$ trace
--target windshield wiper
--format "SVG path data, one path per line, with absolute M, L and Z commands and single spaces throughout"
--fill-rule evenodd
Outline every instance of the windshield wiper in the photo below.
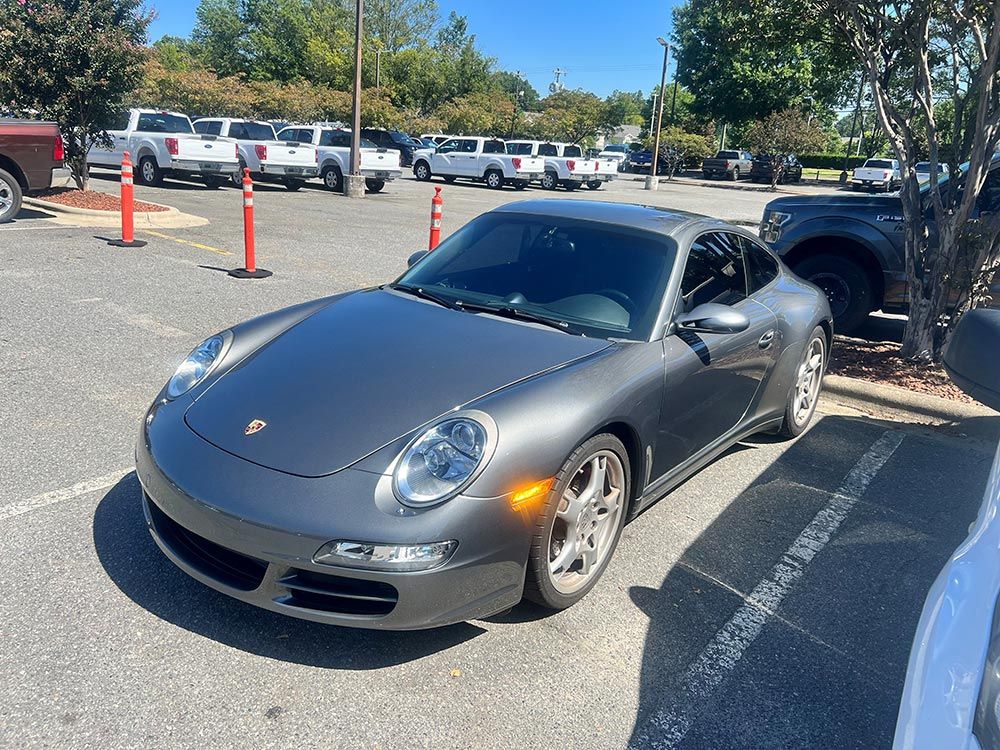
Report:
M 584 335 L 581 331 L 572 327 L 567 321 L 535 313 L 509 305 L 492 305 L 460 301 L 456 303 L 463 309 L 476 312 L 482 312 L 512 319 L 519 319 L 548 326 L 564 332 L 579 335 Z
M 422 299 L 434 302 L 449 309 L 460 310 L 464 310 L 463 306 L 444 297 L 428 291 L 421 287 L 405 284 L 394 283 L 384 285 L 379 288 L 386 288 L 411 294 Z

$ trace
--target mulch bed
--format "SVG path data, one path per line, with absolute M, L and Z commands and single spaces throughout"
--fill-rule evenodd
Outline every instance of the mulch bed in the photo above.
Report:
M 976 402 L 953 384 L 942 367 L 938 364 L 916 365 L 900 357 L 898 344 L 890 342 L 873 342 L 841 336 L 835 336 L 828 373 L 890 385 L 951 400 L 972 404 Z
M 119 196 L 90 190 L 84 191 L 73 188 L 53 188 L 31 196 L 45 201 L 78 208 L 119 212 L 121 210 Z M 138 212 L 157 212 L 168 211 L 167 207 L 136 200 L 134 204 L 134 210 Z

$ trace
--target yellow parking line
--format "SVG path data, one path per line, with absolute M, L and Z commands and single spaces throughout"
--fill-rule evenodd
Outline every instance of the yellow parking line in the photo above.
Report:
M 158 238 L 170 240 L 180 244 L 211 252 L 223 256 L 230 256 L 234 253 L 222 249 L 200 243 L 187 240 L 151 230 L 145 229 L 138 230 L 139 231 Z

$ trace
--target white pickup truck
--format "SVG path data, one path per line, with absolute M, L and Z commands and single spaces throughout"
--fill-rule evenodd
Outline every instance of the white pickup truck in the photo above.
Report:
M 593 173 L 585 181 L 586 186 L 593 190 L 599 189 L 604 183 L 616 179 L 619 169 L 618 159 L 601 157 L 599 153 L 596 158 L 587 161 L 594 162 Z M 583 148 L 576 144 L 557 143 L 556 145 L 560 156 L 565 157 L 583 158 L 585 154 Z M 579 167 L 576 171 L 581 171 Z
M 159 185 L 165 176 L 179 176 L 199 179 L 211 187 L 218 187 L 225 183 L 238 168 L 239 160 L 238 146 L 234 140 L 213 135 L 196 134 L 188 117 L 180 113 L 147 109 L 134 109 L 122 114 L 116 128 L 106 131 L 111 140 L 111 149 L 96 144 L 89 149 L 87 163 L 93 166 L 119 168 L 125 151 L 129 151 L 134 168 L 135 182 L 147 185 Z
M 544 161 L 544 172 L 540 181 L 543 188 L 554 191 L 559 185 L 570 191 L 574 190 L 582 185 L 598 180 L 598 160 L 585 158 L 580 147 L 572 144 L 534 141 L 536 140 L 517 140 L 506 142 L 507 154 L 542 157 Z
M 886 192 L 890 192 L 898 188 L 901 184 L 901 172 L 899 163 L 896 159 L 882 158 L 871 158 L 866 161 L 863 166 L 854 170 L 851 182 L 853 190 L 867 189 L 872 190 L 880 188 Z
M 234 118 L 199 118 L 192 123 L 196 132 L 230 138 L 237 142 L 239 150 L 239 169 L 231 175 L 234 186 L 241 187 L 244 169 L 249 168 L 254 180 L 281 181 L 290 191 L 298 190 L 305 184 L 305 180 L 319 175 L 317 148 L 311 145 L 294 145 L 278 140 L 273 127 L 270 123 Z
M 277 139 L 290 144 L 305 144 L 317 147 L 319 175 L 327 189 L 337 192 L 344 192 L 344 174 L 350 174 L 350 161 L 352 133 L 348 130 L 325 125 L 290 125 L 278 132 Z M 362 139 L 360 151 L 361 161 L 360 172 L 365 178 L 366 189 L 372 192 L 381 192 L 386 182 L 402 177 L 401 152 L 378 147 L 372 142 Z
M 491 189 L 501 189 L 508 183 L 518 190 L 526 188 L 531 180 L 540 180 L 544 173 L 544 158 L 508 154 L 504 140 L 480 137 L 457 137 L 444 142 L 434 151 L 427 149 L 418 150 L 414 155 L 413 172 L 417 180 L 424 181 L 430 180 L 432 176 L 440 176 L 450 183 L 459 177 L 485 182 Z

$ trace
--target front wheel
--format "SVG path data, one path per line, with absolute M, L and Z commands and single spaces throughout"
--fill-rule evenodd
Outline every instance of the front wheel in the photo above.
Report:
M 740 179 L 740 171 L 739 167 L 734 167 L 733 171 L 731 172 L 730 179 L 735 182 Z
M 849 333 L 861 326 L 871 311 L 879 306 L 875 302 L 872 282 L 864 268 L 849 258 L 827 254 L 822 254 L 809 257 L 797 264 L 794 269 L 795 273 L 819 287 L 827 297 L 834 319 L 834 327 L 838 332 Z
M 231 173 L 229 179 L 232 185 L 237 188 L 241 188 L 245 172 L 246 165 L 242 158 L 239 161 L 238 168 L 235 172 Z
M 807 343 L 795 374 L 795 379 L 787 400 L 784 420 L 778 434 L 783 438 L 790 439 L 802 434 L 808 426 L 814 414 L 822 386 L 822 379 L 828 362 L 827 341 L 824 330 L 817 326 L 812 332 Z
M 489 170 L 485 176 L 485 180 L 487 187 L 498 190 L 504 187 L 505 180 L 501 172 L 494 170 Z
M 22 191 L 20 185 L 14 177 L 8 171 L 0 170 L 0 224 L 9 222 L 15 218 L 21 209 L 22 201 Z
M 612 434 L 599 434 L 587 440 L 574 451 L 564 464 L 538 513 L 527 565 L 524 594 L 529 600 L 553 609 L 565 609 L 580 600 L 594 587 L 610 561 L 619 540 L 626 516 L 630 487 L 629 463 L 623 444 Z
M 521 179 L 520 180 L 516 180 L 512 183 L 515 190 L 522 191 L 528 187 L 529 181 Z
M 424 161 L 418 161 L 413 168 L 413 174 L 418 181 L 430 181 L 432 174 L 429 165 Z
M 366 188 L 369 192 L 376 193 L 380 192 L 385 187 L 385 179 L 367 178 L 365 181 Z
M 569 192 L 573 192 L 579 187 L 579 183 L 572 181 L 566 181 L 564 184 L 564 188 Z

